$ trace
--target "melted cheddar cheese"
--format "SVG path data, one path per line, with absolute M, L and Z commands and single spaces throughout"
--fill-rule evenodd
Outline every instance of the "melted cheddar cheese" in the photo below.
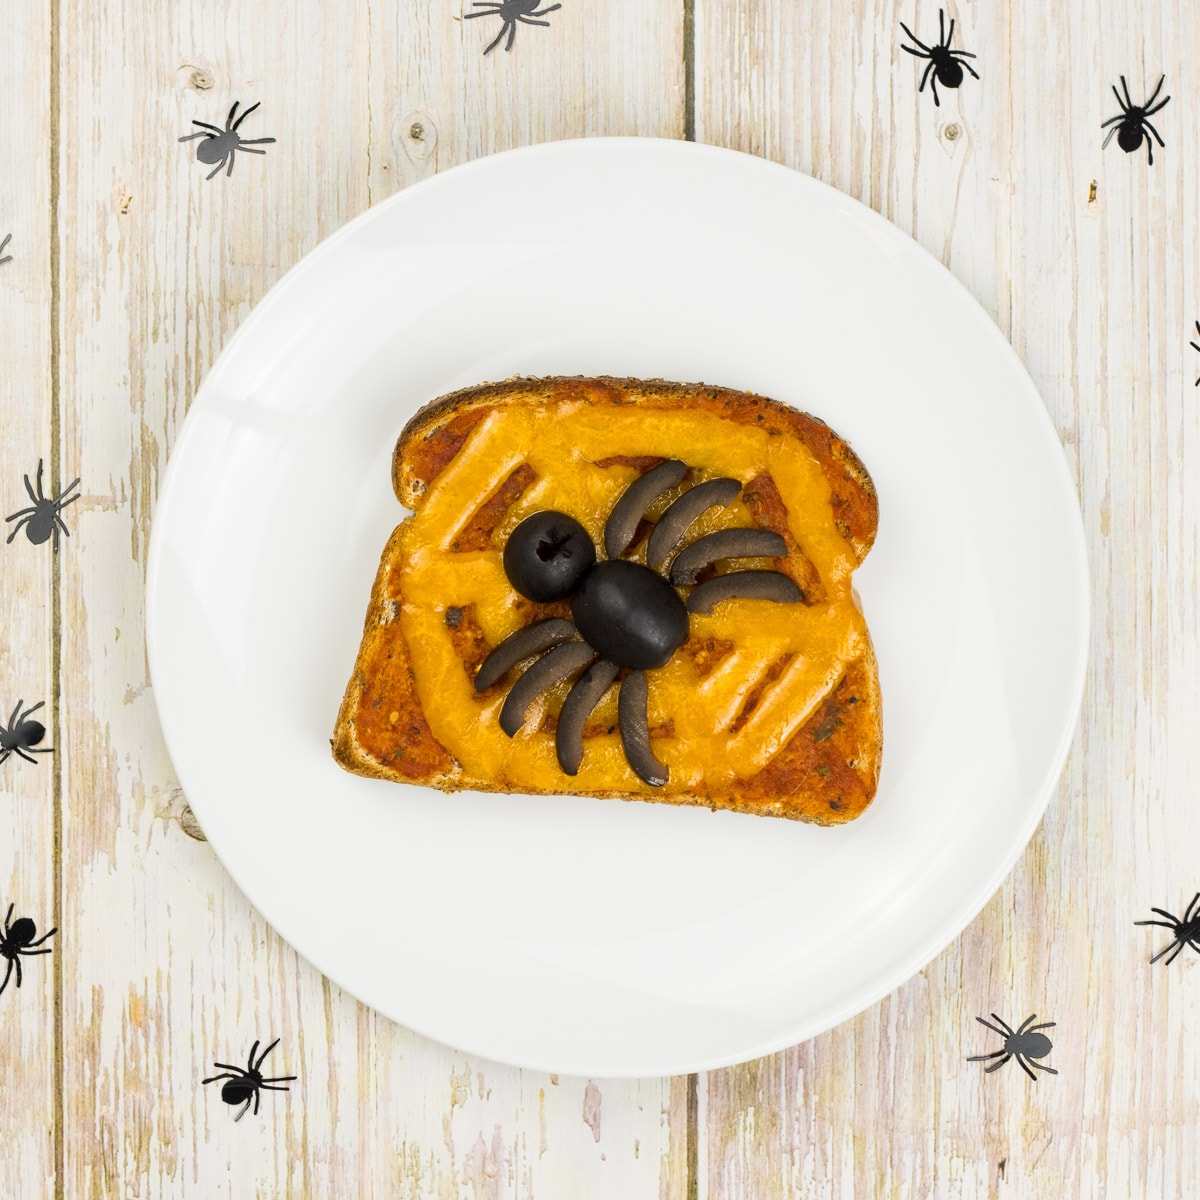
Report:
M 815 605 L 738 599 L 718 603 L 711 615 L 691 615 L 690 634 L 733 646 L 703 674 L 694 658 L 679 650 L 665 666 L 649 673 L 649 719 L 655 755 L 668 765 L 671 778 L 662 790 L 644 785 L 627 764 L 616 727 L 616 686 L 609 689 L 590 719 L 582 766 L 570 789 L 587 792 L 676 792 L 716 786 L 760 772 L 818 707 L 850 661 L 869 649 L 865 625 L 851 589 L 854 554 L 835 525 L 829 482 L 815 457 L 799 439 L 708 412 L 640 405 L 591 405 L 569 397 L 555 404 L 498 406 L 475 425 L 453 458 L 430 482 L 413 516 L 397 531 L 399 554 L 386 585 L 411 654 L 413 680 L 429 730 L 469 775 L 511 790 L 557 791 L 566 783 L 544 718 L 557 712 L 571 683 L 564 683 L 535 702 L 516 738 L 505 736 L 497 721 L 508 683 L 480 697 L 453 643 L 446 613 L 469 606 L 490 645 L 495 645 L 529 619 L 503 570 L 502 550 L 506 536 L 523 518 L 540 509 L 558 509 L 580 520 L 600 549 L 605 521 L 618 497 L 640 472 L 630 466 L 599 465 L 618 448 L 622 456 L 678 457 L 693 468 L 690 483 L 730 475 L 743 483 L 768 474 L 785 501 L 789 531 L 818 574 L 825 594 Z M 478 508 L 523 466 L 533 479 L 502 514 L 486 550 L 455 550 L 454 545 Z M 686 542 L 716 529 L 754 525 L 746 506 L 740 500 L 708 512 L 690 529 Z M 647 514 L 654 519 L 683 488 L 664 496 Z M 771 561 L 746 561 L 729 566 L 773 566 Z M 644 557 L 644 542 L 627 557 Z

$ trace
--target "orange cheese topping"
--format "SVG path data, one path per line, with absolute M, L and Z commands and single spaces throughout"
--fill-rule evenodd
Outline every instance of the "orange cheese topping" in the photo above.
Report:
M 670 768 L 670 782 L 655 790 L 638 779 L 626 762 L 616 725 L 616 688 L 609 688 L 588 725 L 609 731 L 585 737 L 583 765 L 571 788 L 590 792 L 683 791 L 756 775 L 784 747 L 867 641 L 866 627 L 851 590 L 854 555 L 835 526 L 828 480 L 802 441 L 706 412 L 644 405 L 595 406 L 567 399 L 557 404 L 495 408 L 472 429 L 456 456 L 431 483 L 416 514 L 399 530 L 401 552 L 389 582 L 389 594 L 401 598 L 398 620 L 412 654 L 413 679 L 431 733 L 470 774 L 510 789 L 557 790 L 565 778 L 556 760 L 553 735 L 542 728 L 545 715 L 557 713 L 570 682 L 552 690 L 532 706 L 522 730 L 510 740 L 497 720 L 506 689 L 480 697 L 454 648 L 445 612 L 470 605 L 489 644 L 495 645 L 523 623 L 517 596 L 504 574 L 501 547 L 518 522 L 539 509 L 557 509 L 578 518 L 601 548 L 604 524 L 618 496 L 640 472 L 625 465 L 596 466 L 619 446 L 623 455 L 680 458 L 693 468 L 692 484 L 722 474 L 745 482 L 768 473 L 786 502 L 789 531 L 817 573 L 826 594 L 812 606 L 740 599 L 722 602 L 707 616 L 691 616 L 692 635 L 732 643 L 733 649 L 702 677 L 692 657 L 679 651 L 666 666 L 649 673 L 649 726 L 670 731 L 652 741 L 655 754 Z M 503 514 L 486 549 L 454 549 L 472 517 L 519 469 L 531 481 Z M 688 541 L 719 528 L 754 525 L 746 506 L 739 501 L 707 513 L 689 532 Z M 652 519 L 683 489 L 676 490 L 650 509 Z M 771 566 L 772 562 L 740 562 L 734 566 Z M 628 557 L 643 557 L 644 543 Z

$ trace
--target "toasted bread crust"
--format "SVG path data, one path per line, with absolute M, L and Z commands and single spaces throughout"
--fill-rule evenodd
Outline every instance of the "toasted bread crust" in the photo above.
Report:
M 579 401 L 587 405 L 636 404 L 653 410 L 693 408 L 803 442 L 828 482 L 833 522 L 857 565 L 874 541 L 878 517 L 877 497 L 868 473 L 850 447 L 821 421 L 764 397 L 712 387 L 636 379 L 519 379 L 465 389 L 427 404 L 408 422 L 398 440 L 393 459 L 393 486 L 400 501 L 415 511 L 432 484 L 463 447 L 477 423 L 505 405 Z M 867 807 L 876 791 L 882 743 L 881 708 L 874 651 L 864 630 L 824 698 L 759 772 L 708 790 L 648 789 L 631 776 L 633 787 L 578 788 L 593 795 L 695 805 L 828 824 L 850 821 Z M 545 788 L 466 771 L 434 735 L 427 722 L 416 683 L 411 647 L 396 616 L 405 600 L 396 570 L 403 524 L 390 539 L 375 580 L 358 657 L 339 712 L 332 745 L 337 762 L 356 773 L 443 789 L 558 794 L 574 791 L 565 775 L 559 785 Z M 746 484 L 746 504 L 758 525 L 782 531 L 792 544 L 780 567 L 821 600 L 821 579 L 787 532 L 785 500 L 769 475 Z M 472 614 L 452 608 L 445 611 L 454 649 L 469 677 L 490 648 Z M 729 641 L 692 639 L 684 649 L 698 667 L 729 652 Z M 523 622 L 565 613 L 566 604 L 540 605 L 522 601 Z M 492 504 L 498 520 L 525 484 L 511 477 Z M 491 528 L 466 526 L 459 535 L 476 539 L 460 550 L 490 546 Z M 610 462 L 647 470 L 655 459 L 614 453 Z M 486 522 L 490 507 L 483 503 L 475 515 Z

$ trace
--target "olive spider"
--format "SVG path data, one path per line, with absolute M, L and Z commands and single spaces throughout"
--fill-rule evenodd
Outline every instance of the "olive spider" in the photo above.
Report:
M 36 764 L 33 754 L 52 752 L 52 747 L 36 748 L 45 736 L 46 730 L 41 722 L 29 719 L 34 712 L 43 707 L 44 700 L 22 712 L 23 700 L 19 700 L 11 715 L 7 728 L 0 725 L 0 763 L 4 762 L 13 752 L 28 762 Z
M 775 569 L 731 570 L 700 581 L 699 576 L 724 559 L 786 557 L 789 547 L 780 534 L 760 528 L 722 528 L 684 544 L 689 529 L 708 510 L 729 505 L 740 493 L 743 485 L 731 478 L 714 478 L 690 485 L 668 504 L 650 530 L 645 547 L 645 564 L 625 558 L 651 505 L 684 482 L 691 468 L 679 459 L 667 459 L 639 476 L 621 493 L 610 512 L 603 533 L 605 559 L 600 561 L 588 531 L 573 517 L 557 511 L 539 511 L 521 521 L 507 538 L 503 554 L 505 574 L 516 592 L 537 602 L 571 599 L 571 618 L 551 617 L 524 626 L 499 643 L 483 661 L 473 681 L 477 693 L 493 685 L 522 660 L 537 656 L 511 687 L 498 716 L 502 730 L 511 738 L 522 728 L 533 701 L 557 684 L 578 675 L 563 703 L 555 728 L 556 754 L 561 770 L 574 777 L 583 761 L 582 732 L 587 719 L 611 684 L 618 683 L 618 723 L 626 760 L 637 776 L 653 787 L 668 781 L 668 767 L 656 758 L 649 743 L 647 671 L 664 666 L 688 637 L 690 614 L 708 614 L 716 604 L 729 599 L 753 598 L 785 603 L 804 601 L 803 592 L 791 577 Z M 676 590 L 690 588 L 685 601 Z
M 9 242 L 11 239 L 12 235 L 8 233 L 0 242 L 0 255 L 2 255 Z M 13 256 L 10 254 L 0 258 L 0 265 L 11 260 Z

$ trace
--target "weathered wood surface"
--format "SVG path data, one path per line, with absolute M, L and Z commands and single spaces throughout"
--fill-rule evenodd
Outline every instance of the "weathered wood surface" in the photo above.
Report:
M 1197 955 L 1149 967 L 1161 939 L 1131 924 L 1156 904 L 1179 912 L 1199 885 L 1197 586 L 1200 357 L 1186 347 L 1197 315 L 1200 12 L 1193 5 L 1069 0 L 957 8 L 956 45 L 976 53 L 981 80 L 918 96 L 921 65 L 899 50 L 901 19 L 930 42 L 938 8 L 808 0 L 692 0 L 596 5 L 566 0 L 547 29 L 519 28 L 513 51 L 481 55 L 499 21 L 462 19 L 459 4 L 174 4 L 49 0 L 15 8 L 2 43 L 0 234 L 14 233 L 0 272 L 0 493 L 6 514 L 26 505 L 22 476 L 46 458 L 48 486 L 84 479 L 60 555 L 19 537 L 0 548 L 0 710 L 46 698 L 49 757 L 0 765 L 0 902 L 62 931 L 1 999 L 0 1196 L 585 1197 L 1176 1197 L 1200 1192 L 1200 999 Z M 187 810 L 159 737 L 145 661 L 142 592 L 151 515 L 174 436 L 203 374 L 264 290 L 325 235 L 400 187 L 492 150 L 569 136 L 690 134 L 795 166 L 859 198 L 911 233 L 967 285 L 1026 360 L 1077 473 L 1094 576 L 1093 655 L 1081 729 L 1045 823 L 1004 888 L 953 946 L 893 996 L 836 1031 L 763 1061 L 687 1079 L 604 1082 L 548 1077 L 476 1061 L 412 1035 L 354 1003 L 281 943 L 228 879 Z M 253 1039 L 279 1036 L 271 1066 L 302 1078 L 241 1125 L 200 1080 L 214 1059 L 243 1059 Z M 1054 1076 L 1034 1084 L 1012 1066 L 988 1078 L 965 1057 L 993 1048 L 975 1016 L 1055 1019 Z M 1119 74 L 1141 100 L 1165 71 L 1174 100 L 1155 120 L 1167 143 L 1153 162 L 1100 144 Z M 233 101 L 262 104 L 241 132 L 278 141 L 208 183 L 185 134 L 194 118 L 220 124 Z

